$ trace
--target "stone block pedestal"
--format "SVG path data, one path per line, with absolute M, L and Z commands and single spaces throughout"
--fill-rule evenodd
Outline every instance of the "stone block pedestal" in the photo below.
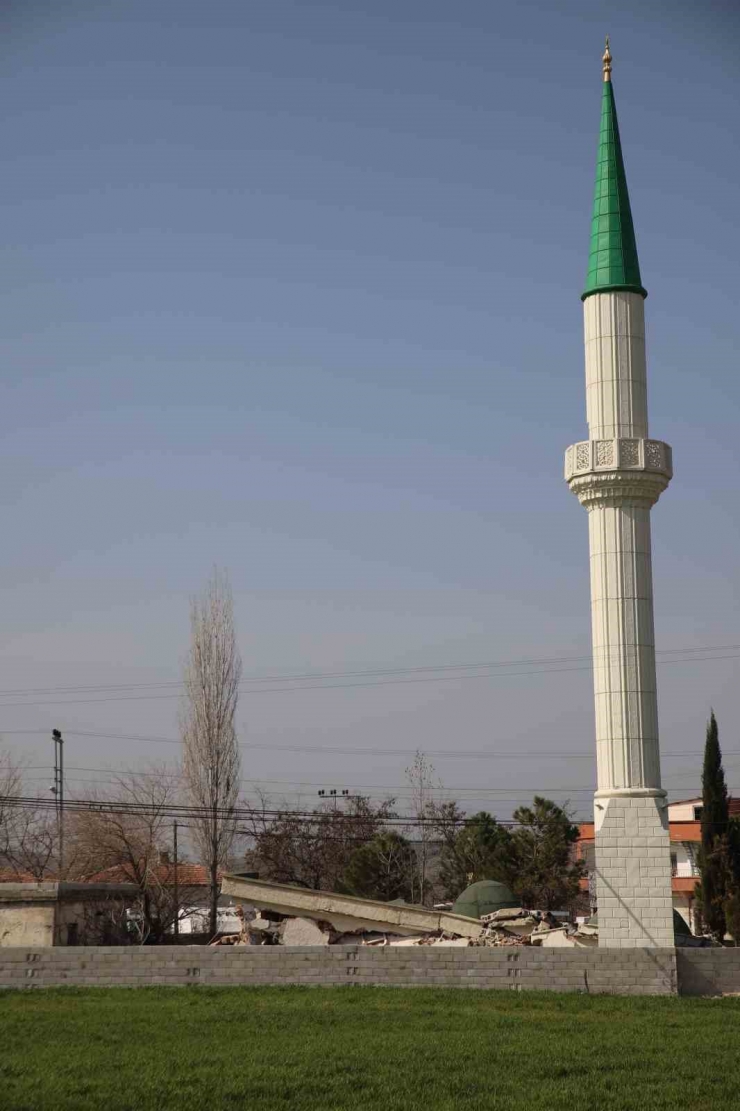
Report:
M 599 946 L 607 948 L 672 947 L 674 942 L 669 830 L 664 791 L 629 794 L 625 792 L 613 795 L 599 792 L 595 800 L 595 831 L 596 887 L 599 925 Z

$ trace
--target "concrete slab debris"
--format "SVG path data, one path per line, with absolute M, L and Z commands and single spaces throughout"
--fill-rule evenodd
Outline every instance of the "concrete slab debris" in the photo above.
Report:
M 222 893 L 236 897 L 259 910 L 250 912 L 249 917 L 242 911 L 244 926 L 239 939 L 223 944 L 281 944 L 287 946 L 359 945 L 377 947 L 447 946 L 463 948 L 472 945 L 495 947 L 537 946 L 570 948 L 597 945 L 599 928 L 584 923 L 577 928 L 548 912 L 516 907 L 500 908 L 478 920 L 454 914 L 441 907 L 431 909 L 401 903 L 389 903 L 226 874 L 222 882 Z
M 479 920 L 442 911 L 404 904 L 396 904 L 257 880 L 226 874 L 222 880 L 221 891 L 252 905 L 290 917 L 301 917 L 327 922 L 338 933 L 358 931 L 388 932 L 405 935 L 417 935 L 421 933 L 444 933 L 476 939 L 482 935 L 484 927 Z

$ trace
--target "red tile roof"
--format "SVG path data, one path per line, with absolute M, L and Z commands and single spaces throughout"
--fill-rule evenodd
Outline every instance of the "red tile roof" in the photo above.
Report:
M 27 872 L 20 872 L 13 869 L 0 869 L 0 883 L 29 883 L 38 882 L 36 877 Z M 55 877 L 47 877 L 47 882 L 54 882 Z
M 179 887 L 191 887 L 208 886 L 209 882 L 208 870 L 202 865 L 183 862 L 179 862 L 177 879 Z M 83 882 L 136 882 L 133 869 L 129 864 L 116 865 L 84 878 Z M 153 880 L 163 886 L 175 885 L 175 873 L 174 864 L 170 862 L 157 864 L 152 870 Z M 220 880 L 222 873 L 219 869 L 218 877 Z

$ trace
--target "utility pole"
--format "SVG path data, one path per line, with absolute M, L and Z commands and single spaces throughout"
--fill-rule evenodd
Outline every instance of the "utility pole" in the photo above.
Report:
M 64 864 L 64 783 L 63 760 L 63 739 L 60 730 L 54 728 L 51 733 L 54 744 L 54 790 L 57 815 L 58 839 L 58 880 L 61 881 Z
M 174 869 L 174 901 L 175 905 L 174 932 L 175 939 L 179 939 L 179 892 L 178 859 L 178 822 L 174 819 L 173 826 Z

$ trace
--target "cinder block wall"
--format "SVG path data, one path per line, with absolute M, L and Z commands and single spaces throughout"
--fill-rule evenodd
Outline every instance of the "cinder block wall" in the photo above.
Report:
M 699 996 L 740 993 L 740 948 L 710 948 L 706 949 L 687 948 L 676 950 L 678 982 L 680 994 Z
M 0 988 L 35 988 L 56 986 L 239 985 L 335 985 L 436 986 L 515 990 L 549 990 L 628 994 L 676 994 L 676 954 L 673 949 L 563 950 L 528 948 L 465 948 L 332 946 L 328 947 L 241 947 L 237 948 L 169 947 L 133 948 L 9 948 L 0 950 Z

